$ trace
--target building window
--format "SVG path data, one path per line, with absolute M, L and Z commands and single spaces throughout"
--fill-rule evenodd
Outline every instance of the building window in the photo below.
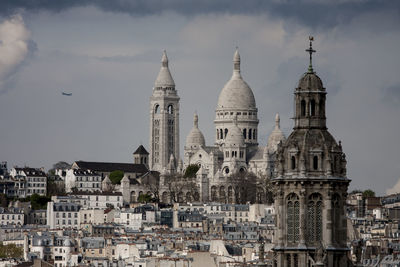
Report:
M 228 129 L 226 127 L 225 129 L 225 133 L 224 137 L 225 139 L 228 133 Z
M 315 101 L 313 98 L 310 102 L 310 110 L 311 116 L 315 116 Z
M 314 170 L 318 170 L 318 156 L 314 156 L 313 159 L 313 168 Z
M 168 105 L 167 110 L 168 114 L 173 114 L 174 110 L 173 109 L 173 105 Z
M 310 195 L 307 206 L 307 238 L 309 242 L 317 242 L 322 240 L 322 196 L 317 193 L 313 193 L 315 194 Z
M 287 234 L 288 242 L 294 243 L 299 241 L 299 230 L 300 226 L 299 219 L 299 198 L 296 194 L 292 193 L 288 196 L 287 201 Z
M 248 139 L 252 139 L 252 129 L 249 129 L 248 134 Z
M 243 129 L 243 136 L 245 140 L 247 137 L 247 129 L 245 129 L 247 128 Z
M 305 116 L 306 114 L 306 101 L 305 100 L 301 100 L 301 116 Z
M 294 170 L 296 169 L 296 160 L 295 156 L 291 156 L 291 169 Z
M 160 106 L 157 104 L 156 104 L 154 109 L 154 113 L 157 114 L 160 112 Z

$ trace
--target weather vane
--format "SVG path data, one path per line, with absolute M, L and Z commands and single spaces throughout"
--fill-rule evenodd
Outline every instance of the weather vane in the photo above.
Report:
M 312 54 L 316 52 L 317 51 L 312 48 L 312 42 L 314 41 L 314 37 L 313 36 L 309 36 L 309 41 L 310 41 L 309 45 L 309 49 L 304 50 L 310 54 L 310 61 L 308 71 L 309 73 L 313 73 L 312 62 Z

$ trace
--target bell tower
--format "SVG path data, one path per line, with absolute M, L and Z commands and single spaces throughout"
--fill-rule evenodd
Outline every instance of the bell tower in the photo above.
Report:
M 341 142 L 337 143 L 326 127 L 325 107 L 326 91 L 321 81 L 312 68 L 312 55 L 315 51 L 312 47 L 313 38 L 310 36 L 310 47 L 306 51 L 310 53 L 310 64 L 307 72 L 300 78 L 294 97 L 295 104 L 294 117 L 295 124 L 292 132 L 288 138 L 277 146 L 276 164 L 275 173 L 272 182 L 276 192 L 275 203 L 277 229 L 275 234 L 274 247 L 274 266 L 328 266 L 339 267 L 350 266 L 350 262 L 347 256 L 347 224 L 345 206 L 348 186 L 350 182 L 346 174 L 346 167 L 347 161 L 343 152 Z
M 149 164 L 150 170 L 153 170 L 161 172 L 167 168 L 171 155 L 177 160 L 179 159 L 179 101 L 180 99 L 175 88 L 175 84 L 169 69 L 166 51 L 164 51 L 161 60 L 162 65 L 154 85 L 152 96 L 150 98 L 150 153 Z

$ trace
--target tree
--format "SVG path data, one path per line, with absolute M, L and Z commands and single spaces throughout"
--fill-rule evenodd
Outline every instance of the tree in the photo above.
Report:
M 65 187 L 58 183 L 56 181 L 57 176 L 55 175 L 51 175 L 53 176 L 49 176 L 47 180 L 47 196 L 58 195 L 65 195 Z
M 4 244 L 0 243 L 0 258 L 22 258 L 23 256 L 23 249 L 22 247 L 18 247 L 14 244 L 2 245 Z
M 145 203 L 151 202 L 153 199 L 151 195 L 147 194 L 143 194 L 138 197 L 138 202 Z
M 111 172 L 109 176 L 110 180 L 111 180 L 112 184 L 120 184 L 122 179 L 124 175 L 124 172 L 120 170 L 116 170 L 112 172 Z
M 185 177 L 180 174 L 169 174 L 164 177 L 164 182 L 166 186 L 167 184 L 167 190 L 170 196 L 170 199 L 172 203 L 181 202 L 185 201 L 181 197 L 184 192 L 190 192 L 190 193 L 193 197 L 195 193 L 198 193 L 197 186 L 196 181 L 195 183 L 195 178 Z
M 1 193 L 0 196 L 0 206 L 4 208 L 7 208 L 8 206 L 9 201 L 8 200 L 7 196 L 5 194 Z
M 30 196 L 30 200 L 32 208 L 33 209 L 35 210 L 40 209 L 46 209 L 47 207 L 47 203 L 51 200 L 50 197 L 45 196 L 41 196 L 37 194 L 34 194 Z
M 266 203 L 271 204 L 273 201 L 274 189 L 271 182 L 270 178 L 264 175 L 262 176 L 258 176 L 251 172 L 237 172 L 228 177 L 227 182 L 228 186 L 232 186 L 234 193 L 234 199 L 235 203 L 240 204 L 244 204 L 248 202 L 253 203 Z
M 63 161 L 60 161 L 54 164 L 53 165 L 51 169 L 49 169 L 48 173 L 49 175 L 53 175 L 55 174 L 55 170 L 57 169 L 61 169 L 66 170 L 64 169 L 69 169 L 71 168 L 71 164 L 68 163 Z
M 363 192 L 363 197 L 366 198 L 371 197 L 375 197 L 375 192 L 370 189 L 368 189 Z
M 157 204 L 160 200 L 159 192 L 160 184 L 160 176 L 152 172 L 149 172 L 148 175 L 145 176 L 141 178 L 141 184 L 144 186 L 152 193 L 153 197 L 152 202 L 157 202 Z
M 184 178 L 195 178 L 197 171 L 201 168 L 196 164 L 190 164 L 186 169 L 184 174 Z

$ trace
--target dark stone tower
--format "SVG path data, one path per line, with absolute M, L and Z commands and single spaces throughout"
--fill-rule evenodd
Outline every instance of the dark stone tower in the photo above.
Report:
M 276 192 L 275 200 L 277 229 L 275 234 L 274 261 L 274 266 L 326 266 L 341 267 L 350 265 L 347 256 L 348 249 L 346 244 L 347 222 L 344 206 L 350 181 L 346 176 L 346 160 L 341 146 L 327 130 L 325 110 L 326 92 L 321 80 L 316 74 L 312 67 L 312 37 L 310 37 L 310 48 L 306 50 L 310 55 L 310 65 L 307 72 L 300 79 L 294 93 L 295 109 L 294 119 L 295 123 L 293 131 L 287 139 L 278 146 L 274 178 L 272 179 Z

